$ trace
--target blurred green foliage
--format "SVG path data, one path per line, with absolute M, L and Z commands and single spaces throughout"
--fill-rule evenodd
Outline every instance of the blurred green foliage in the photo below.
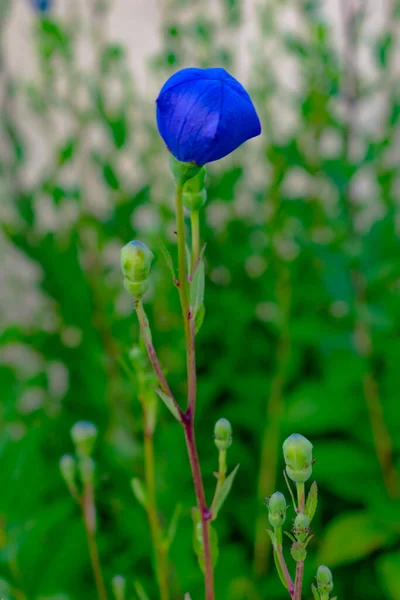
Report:
M 206 243 L 206 315 L 198 347 L 199 399 L 197 426 L 199 450 L 208 499 L 213 490 L 217 456 L 212 437 L 215 420 L 225 416 L 232 423 L 234 439 L 228 458 L 231 466 L 242 464 L 217 523 L 220 553 L 216 569 L 217 599 L 237 600 L 285 597 L 274 571 L 253 573 L 256 521 L 266 517 L 262 494 L 284 489 L 280 443 L 295 430 L 313 440 L 320 499 L 304 582 L 308 591 L 318 563 L 325 562 L 333 571 L 337 597 L 399 600 L 400 466 L 399 340 L 400 332 L 400 267 L 398 142 L 400 109 L 398 80 L 395 75 L 399 2 L 387 2 L 384 25 L 373 35 L 363 3 L 352 13 L 347 2 L 340 5 L 340 25 L 329 23 L 317 1 L 259 3 L 249 53 L 248 81 L 263 123 L 264 136 L 208 170 L 208 200 L 202 218 L 202 238 Z M 157 238 L 161 237 L 174 254 L 172 182 L 167 172 L 168 158 L 154 127 L 153 98 L 145 97 L 134 82 L 125 48 L 107 38 L 105 26 L 109 5 L 94 0 L 87 26 L 71 6 L 67 14 L 36 16 L 32 25 L 32 51 L 38 63 L 38 75 L 30 81 L 11 75 L 4 38 L 1 53 L 2 76 L 1 121 L 4 142 L 1 161 L 2 239 L 4 262 L 0 382 L 1 395 L 0 462 L 0 593 L 13 600 L 91 600 L 96 597 L 80 513 L 67 492 L 58 470 L 59 457 L 72 449 L 69 430 L 77 420 L 93 420 L 100 432 L 96 453 L 99 548 L 108 589 L 116 572 L 127 576 L 131 599 L 138 579 L 151 598 L 158 598 L 152 568 L 149 530 L 143 510 L 131 492 L 130 479 L 143 476 L 142 422 L 137 390 L 118 363 L 138 337 L 138 327 L 119 273 L 119 247 L 137 237 L 149 244 L 157 256 L 148 304 L 156 345 L 179 397 L 184 398 L 184 344 L 176 295 Z M 225 66 L 240 77 L 242 54 L 235 41 L 246 25 L 245 3 L 172 0 L 162 8 L 162 48 L 147 67 L 156 91 L 170 73 L 184 65 Z M 162 405 L 155 437 L 158 498 L 163 523 L 169 522 L 178 503 L 184 507 L 171 553 L 174 597 L 202 598 L 202 576 L 193 553 L 191 511 L 194 497 L 182 432 Z M 36 130 L 45 161 L 28 170 L 37 152 L 27 133 L 26 118 Z M 91 64 L 83 68 L 78 48 L 85 39 Z M 285 14 L 301 25 L 298 29 L 281 26 Z M 1 29 L 7 29 L 7 5 L 2 3 Z M 369 71 L 360 66 L 360 51 L 367 52 Z M 335 40 L 339 29 L 343 40 L 339 48 Z

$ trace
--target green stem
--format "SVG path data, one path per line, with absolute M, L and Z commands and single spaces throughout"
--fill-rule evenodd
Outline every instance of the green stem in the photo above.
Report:
M 188 392 L 188 407 L 183 422 L 187 447 L 198 507 L 201 517 L 204 552 L 205 574 L 205 594 L 206 600 L 214 600 L 215 596 L 214 587 L 214 578 L 211 551 L 209 522 L 211 514 L 207 507 L 195 438 L 194 422 L 195 416 L 197 387 L 196 368 L 194 323 L 189 312 L 185 241 L 184 217 L 183 208 L 183 184 L 177 181 L 175 198 L 176 210 L 178 247 L 178 259 L 179 273 L 178 286 L 181 304 L 185 335 L 187 362 Z
M 226 478 L 227 467 L 226 460 L 226 450 L 219 450 L 219 469 L 217 477 L 217 484 L 214 496 L 211 507 L 211 513 L 213 514 L 215 503 Z
M 200 251 L 200 246 L 199 223 L 199 211 L 191 211 L 191 221 L 192 243 L 192 267 L 191 274 L 193 275 L 194 272 L 199 259 Z
M 145 406 L 143 403 L 143 415 L 145 427 L 144 436 L 145 482 L 146 480 L 147 500 L 146 507 L 155 555 L 155 560 L 157 580 L 160 593 L 160 600 L 169 600 L 168 567 L 168 556 L 167 549 L 164 543 L 162 531 L 158 515 L 155 479 L 153 435 L 147 426 L 148 418 Z
M 287 586 L 291 598 L 293 598 L 295 588 L 285 560 L 283 555 L 282 536 L 282 527 L 276 527 L 275 530 L 276 544 L 275 548 L 280 566 L 282 570 Z
M 297 483 L 296 486 L 297 490 L 298 504 L 298 510 L 299 514 L 304 514 L 305 506 L 305 484 L 303 483 Z
M 93 488 L 92 484 L 85 483 L 81 503 L 82 516 L 84 522 L 91 564 L 97 590 L 99 600 L 107 600 L 107 594 L 103 579 L 96 538 L 96 513 Z
M 299 560 L 296 564 L 296 576 L 295 581 L 294 600 L 301 600 L 302 598 L 302 586 L 303 582 L 304 566 L 304 562 Z

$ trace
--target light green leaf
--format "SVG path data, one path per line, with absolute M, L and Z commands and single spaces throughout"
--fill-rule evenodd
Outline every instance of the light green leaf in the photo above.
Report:
M 318 498 L 318 490 L 316 481 L 314 481 L 311 486 L 308 495 L 305 508 L 305 514 L 307 517 L 310 525 L 315 513 L 317 508 Z
M 283 572 L 279 559 L 277 552 L 274 550 L 273 552 L 275 564 L 278 574 L 282 583 L 287 590 L 288 588 L 288 586 L 284 576 Z
M 176 275 L 172 257 L 166 246 L 161 238 L 158 238 L 158 243 L 168 268 L 170 271 L 172 275 L 174 281 L 176 281 Z
M 195 316 L 195 335 L 197 335 L 203 323 L 205 315 L 205 307 L 204 303 L 202 303 L 199 308 Z
M 193 543 L 194 550 L 198 558 L 200 568 L 204 574 L 205 569 L 203 537 L 200 513 L 198 509 L 194 508 L 192 512 L 193 522 L 194 526 Z M 219 552 L 218 545 L 218 537 L 215 530 L 209 522 L 210 541 L 212 561 L 214 568 L 217 562 Z
M 160 389 L 155 387 L 155 390 L 158 395 L 167 407 L 172 414 L 179 422 L 181 421 L 178 409 L 174 402 L 172 398 L 166 394 L 161 390 Z
M 381 581 L 389 596 L 393 600 L 400 600 L 400 552 L 393 552 L 395 553 L 386 554 L 380 557 L 377 564 Z
M 219 511 L 227 497 L 230 491 L 235 477 L 237 472 L 240 465 L 238 464 L 235 468 L 226 479 L 220 490 L 218 495 L 215 501 L 213 512 L 212 520 L 216 519 Z
M 133 478 L 131 482 L 132 489 L 135 496 L 139 503 L 146 509 L 147 505 L 147 492 L 145 486 L 145 484 L 138 478 Z
M 364 512 L 351 512 L 339 516 L 335 519 L 327 526 L 325 536 L 322 542 L 318 559 L 318 563 L 327 564 L 332 567 L 342 564 L 351 563 L 363 558 L 373 552 L 382 547 L 389 542 L 393 535 L 392 531 L 366 513 Z
M 134 584 L 135 590 L 139 600 L 149 600 L 149 597 L 145 591 L 142 585 L 139 581 L 135 581 Z
M 204 262 L 201 260 L 199 260 L 190 285 L 190 303 L 192 308 L 193 316 L 195 316 L 203 303 L 204 299 L 205 279 L 205 275 Z
M 174 540 L 176 534 L 178 522 L 181 514 L 182 509 L 182 505 L 178 504 L 176 507 L 170 523 L 165 541 L 166 548 L 170 548 Z
M 312 584 L 312 590 L 313 596 L 315 600 L 320 600 L 319 592 L 318 591 L 314 584 Z

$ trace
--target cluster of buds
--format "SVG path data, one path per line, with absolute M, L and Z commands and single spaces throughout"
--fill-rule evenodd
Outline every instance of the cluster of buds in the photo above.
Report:
M 131 241 L 122 248 L 121 253 L 121 268 L 123 276 L 123 282 L 125 288 L 135 300 L 139 299 L 147 292 L 149 285 L 149 277 L 154 256 L 150 249 L 143 243 L 139 241 Z
M 76 457 L 69 455 L 64 455 L 60 461 L 60 468 L 61 474 L 72 496 L 78 500 L 80 496 L 76 482 L 76 475 L 78 470 L 83 485 L 93 484 L 95 464 L 91 456 L 93 452 L 97 436 L 97 429 L 93 423 L 84 421 L 79 421 L 71 428 L 71 436 L 75 449 Z

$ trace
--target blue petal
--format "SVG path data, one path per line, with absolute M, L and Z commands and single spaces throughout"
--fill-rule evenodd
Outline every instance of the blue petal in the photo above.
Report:
M 261 130 L 260 122 L 250 97 L 242 85 L 223 69 L 219 68 L 202 69 L 190 68 L 177 72 L 164 85 L 157 100 L 157 122 L 160 134 L 171 152 L 178 160 L 203 164 L 222 158 L 234 150 L 245 141 L 260 134 Z

